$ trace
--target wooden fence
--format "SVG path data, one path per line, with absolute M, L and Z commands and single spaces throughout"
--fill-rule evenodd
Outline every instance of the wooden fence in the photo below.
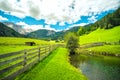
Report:
M 50 46 L 46 45 L 48 46 L 40 46 L 42 47 L 26 50 L 24 50 L 16 52 L 9 53 L 5 54 L 1 54 L 0 57 L 0 80 L 14 80 L 16 77 L 17 76 L 27 70 L 36 63 L 40 61 L 46 57 L 46 55 L 47 57 L 49 53 L 58 47 L 58 45 L 48 45 Z

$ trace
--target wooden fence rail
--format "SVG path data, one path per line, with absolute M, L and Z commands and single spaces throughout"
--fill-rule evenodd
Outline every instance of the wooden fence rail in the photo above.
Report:
M 0 80 L 14 80 L 16 77 L 17 76 L 27 70 L 36 63 L 40 61 L 45 58 L 45 57 L 49 55 L 49 53 L 58 47 L 58 45 L 49 45 L 45 46 L 40 46 L 39 48 L 35 48 L 27 50 L 24 50 L 16 52 L 9 53 L 5 54 L 1 54 L 0 57 Z

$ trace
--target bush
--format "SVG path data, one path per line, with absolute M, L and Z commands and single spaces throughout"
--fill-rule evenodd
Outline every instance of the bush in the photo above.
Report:
M 66 46 L 69 50 L 70 54 L 75 54 L 76 52 L 76 48 L 80 47 L 79 46 L 79 37 L 74 33 L 68 33 L 67 35 L 66 33 L 64 40 L 65 38 Z

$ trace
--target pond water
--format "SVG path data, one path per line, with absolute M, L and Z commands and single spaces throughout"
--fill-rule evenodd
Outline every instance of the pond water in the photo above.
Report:
M 89 79 L 87 80 L 120 80 L 120 58 L 111 57 L 107 57 L 103 56 L 99 57 L 87 55 L 80 54 L 77 54 L 69 56 L 71 57 L 70 60 L 71 64 L 75 66 L 77 68 L 81 70 L 84 75 Z

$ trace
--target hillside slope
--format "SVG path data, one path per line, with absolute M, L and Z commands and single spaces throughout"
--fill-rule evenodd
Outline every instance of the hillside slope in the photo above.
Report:
M 117 26 L 111 29 L 102 29 L 98 28 L 98 29 L 94 31 L 89 34 L 88 34 L 81 36 L 80 37 L 80 44 L 83 44 L 97 42 L 118 42 L 120 39 L 120 26 Z

